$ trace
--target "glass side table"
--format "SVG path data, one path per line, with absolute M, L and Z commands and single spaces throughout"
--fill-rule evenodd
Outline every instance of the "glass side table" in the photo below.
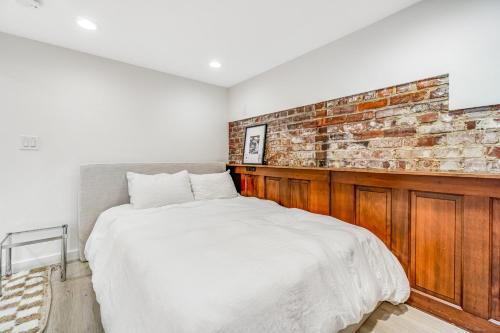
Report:
M 61 281 L 66 281 L 67 247 L 67 234 L 68 226 L 66 223 L 65 225 L 52 227 L 29 230 L 7 233 L 0 244 L 0 298 L 2 295 L 2 288 L 1 290 L 3 272 L 2 271 L 2 259 L 3 249 L 6 253 L 5 258 L 5 275 L 12 275 L 12 248 L 53 241 L 60 241 L 61 243 L 60 265 L 61 269 L 61 273 L 60 277 Z

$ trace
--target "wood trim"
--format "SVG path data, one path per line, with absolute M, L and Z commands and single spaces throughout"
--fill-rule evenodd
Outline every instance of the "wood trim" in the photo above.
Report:
M 298 170 L 327 171 L 341 173 L 343 172 L 354 173 L 381 174 L 394 175 L 403 175 L 426 176 L 448 177 L 471 178 L 500 179 L 500 174 L 484 173 L 474 173 L 452 172 L 428 171 L 430 172 L 420 171 L 407 171 L 397 170 L 375 169 L 348 168 L 308 167 L 289 167 L 285 166 L 263 165 L 233 164 L 228 164 L 227 166 L 232 168 L 239 167 L 257 167 L 263 169 L 289 169 Z
M 291 168 L 272 168 L 270 169 L 259 166 L 238 166 L 233 168 L 232 167 L 233 172 L 239 174 L 251 175 L 280 177 L 298 179 L 312 180 L 321 181 L 325 181 L 329 182 L 330 178 L 330 172 L 327 170 L 319 170 L 309 169 L 303 170 Z
M 374 174 L 354 172 L 332 172 L 331 181 L 336 183 L 353 184 L 367 186 L 406 189 L 410 190 L 457 194 L 464 195 L 484 196 L 500 198 L 500 178 L 489 179 L 483 178 L 470 178 L 447 176 L 425 176 L 393 174 Z
M 426 312 L 441 318 L 447 321 L 474 333 L 500 333 L 500 327 L 486 320 L 461 310 L 461 309 L 447 305 L 441 302 L 416 292 L 412 292 L 410 298 L 407 303 Z
M 491 239 L 492 244 L 491 267 L 491 287 L 492 291 L 491 296 L 491 317 L 495 320 L 500 322 L 500 252 L 500 199 L 491 199 L 491 228 L 492 232 Z
M 405 189 L 392 189 L 392 206 L 391 244 L 390 248 L 402 265 L 408 275 L 409 275 L 410 263 L 410 216 L 409 218 L 410 198 L 409 191 Z
M 491 269 L 490 216 L 490 198 L 486 197 L 482 197 L 464 196 L 464 229 L 463 244 L 463 284 L 468 287 L 463 289 L 463 309 L 468 312 L 485 319 L 490 318 L 490 289 Z

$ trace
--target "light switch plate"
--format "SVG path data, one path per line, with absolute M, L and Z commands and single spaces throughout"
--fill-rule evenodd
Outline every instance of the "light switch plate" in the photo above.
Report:
M 38 150 L 39 148 L 38 141 L 38 137 L 36 136 L 30 136 L 22 135 L 21 137 L 20 148 L 18 149 L 23 150 Z

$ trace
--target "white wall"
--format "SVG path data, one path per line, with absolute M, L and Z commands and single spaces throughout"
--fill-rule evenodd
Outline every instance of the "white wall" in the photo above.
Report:
M 227 159 L 227 93 L 226 89 L 149 70 L 0 33 L 0 184 L 0 236 L 9 231 L 69 223 L 71 235 L 69 247 L 73 254 L 76 247 L 77 193 L 80 164 L 102 162 L 209 161 L 223 161 Z M 15 253 L 15 262 L 56 253 L 56 246 L 36 246 L 28 250 Z M 39 135 L 40 151 L 19 151 L 20 135 Z
M 500 0 L 428 0 L 415 5 L 366 28 L 230 88 L 229 93 L 229 119 L 235 120 L 358 93 L 446 73 L 450 74 L 450 109 L 487 105 L 500 103 Z

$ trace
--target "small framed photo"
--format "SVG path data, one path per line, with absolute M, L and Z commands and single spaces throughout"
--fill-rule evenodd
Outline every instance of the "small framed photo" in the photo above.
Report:
M 264 160 L 265 146 L 267 123 L 266 124 L 247 127 L 245 131 L 244 151 L 243 160 L 243 164 L 263 164 Z

